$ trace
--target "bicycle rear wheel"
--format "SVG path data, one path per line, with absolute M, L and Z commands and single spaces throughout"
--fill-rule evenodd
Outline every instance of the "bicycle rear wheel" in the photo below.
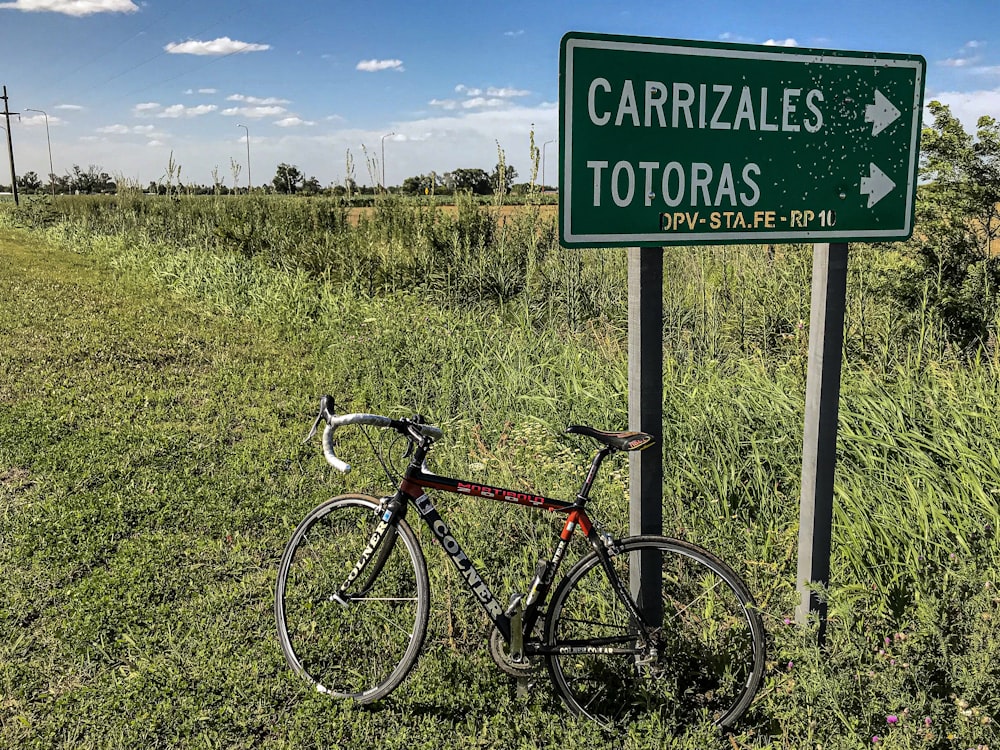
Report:
M 359 590 L 368 579 L 379 553 L 374 554 L 372 563 L 347 592 L 346 606 L 332 598 L 362 556 L 379 522 L 377 499 L 355 494 L 336 497 L 315 508 L 299 523 L 282 556 L 276 587 L 275 610 L 280 645 L 291 668 L 322 692 L 368 704 L 385 696 L 401 682 L 415 662 L 426 633 L 429 607 L 429 589 L 425 561 L 417 540 L 405 520 L 399 519 L 394 540 L 388 535 L 381 544 L 394 543 L 384 565 L 367 591 Z
M 622 603 L 615 594 L 596 552 L 577 562 L 557 588 L 546 621 L 546 647 L 574 649 L 590 646 L 617 653 L 567 653 L 547 657 L 553 681 L 571 711 L 608 725 L 651 713 L 678 725 L 707 717 L 720 726 L 729 726 L 746 711 L 760 683 L 764 667 L 764 632 L 760 617 L 745 583 L 727 566 L 707 551 L 682 541 L 653 536 L 638 536 L 619 541 L 621 552 L 610 558 L 619 578 L 628 586 L 630 565 L 636 552 L 660 557 L 663 627 L 655 639 L 656 653 L 645 651 Z

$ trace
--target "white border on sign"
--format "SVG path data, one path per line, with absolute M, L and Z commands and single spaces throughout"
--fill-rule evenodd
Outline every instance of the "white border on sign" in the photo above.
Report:
M 661 245 L 666 241 L 674 243 L 679 240 L 701 242 L 737 240 L 753 241 L 809 241 L 827 238 L 841 240 L 897 237 L 911 232 L 916 159 L 920 131 L 922 78 L 920 61 L 913 60 L 810 53 L 755 51 L 732 48 L 716 48 L 579 38 L 573 38 L 566 41 L 564 137 L 563 191 L 566 201 L 563 211 L 563 240 L 568 243 L 601 243 Z M 913 68 L 915 72 L 914 100 L 912 111 L 909 163 L 907 173 L 907 196 L 903 225 L 899 228 L 849 231 L 819 230 L 768 232 L 714 232 L 619 234 L 572 234 L 571 215 L 572 166 L 573 54 L 576 48 L 598 49 L 620 51 L 789 62 L 793 57 L 797 63 L 895 68 Z

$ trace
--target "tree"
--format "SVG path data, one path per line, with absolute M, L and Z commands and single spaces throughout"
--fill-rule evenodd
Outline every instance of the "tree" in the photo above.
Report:
M 408 177 L 403 182 L 401 188 L 402 192 L 413 195 L 422 195 L 434 191 L 439 181 L 435 173 L 431 173 Z
M 477 168 L 472 169 L 457 169 L 444 175 L 446 184 L 454 190 L 466 190 L 478 195 L 489 195 L 492 191 L 490 185 L 490 177 L 484 170 Z
M 305 178 L 296 166 L 283 163 L 278 165 L 275 177 L 271 181 L 277 193 L 288 194 L 293 194 L 305 184 Z
M 973 347 L 986 341 L 998 310 L 1000 279 L 1000 259 L 991 253 L 991 244 L 1000 230 L 1000 216 L 997 205 L 1000 200 L 1000 127 L 992 117 L 979 117 L 976 137 L 969 135 L 947 106 L 933 100 L 928 107 L 934 119 L 932 125 L 923 129 L 920 168 L 921 183 L 918 188 L 916 207 L 916 229 L 904 252 L 913 264 L 911 273 L 901 273 L 894 289 L 901 301 L 915 311 L 930 306 L 938 315 L 948 336 L 963 347 Z
M 322 186 L 318 179 L 314 176 L 311 177 L 303 181 L 301 192 L 305 195 L 319 195 L 322 191 Z
M 517 176 L 516 170 L 511 166 L 506 166 L 501 163 L 498 163 L 489 177 L 491 189 L 494 193 L 500 192 L 506 194 L 510 192 L 513 181 Z
M 20 176 L 17 181 L 19 190 L 27 194 L 35 193 L 42 185 L 42 183 L 36 172 L 30 171 Z
M 66 179 L 70 192 L 82 194 L 103 193 L 115 193 L 116 185 L 108 174 L 100 171 L 100 167 L 90 164 L 85 172 L 79 165 L 73 165 L 72 172 L 67 174 Z

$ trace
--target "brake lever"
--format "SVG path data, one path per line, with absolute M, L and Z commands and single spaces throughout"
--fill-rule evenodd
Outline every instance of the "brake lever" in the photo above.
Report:
M 322 409 L 319 414 L 314 421 L 310 430 L 307 436 L 303 442 L 303 444 L 307 443 L 314 438 L 318 430 L 318 427 L 323 417 Z
M 328 395 L 324 395 L 321 400 L 319 413 L 313 423 L 309 433 L 303 444 L 308 443 L 317 433 L 320 422 L 329 414 L 334 414 L 333 401 L 332 397 Z

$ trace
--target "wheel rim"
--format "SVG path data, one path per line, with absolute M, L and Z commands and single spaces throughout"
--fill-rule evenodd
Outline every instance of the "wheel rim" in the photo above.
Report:
M 720 724 L 730 724 L 742 713 L 757 687 L 763 662 L 758 618 L 744 606 L 750 600 L 741 583 L 730 583 L 730 575 L 704 557 L 683 547 L 666 544 L 631 544 L 628 550 L 657 549 L 662 559 L 661 567 L 663 626 L 653 650 L 641 649 L 641 642 L 631 628 L 623 605 L 616 599 L 598 561 L 570 572 L 572 582 L 553 603 L 553 614 L 547 633 L 549 645 L 598 639 L 622 648 L 633 647 L 640 653 L 558 656 L 549 659 L 554 679 L 571 709 L 607 725 L 642 714 L 657 714 L 671 724 L 686 724 L 705 718 Z M 612 560 L 622 580 L 628 582 L 629 554 L 619 554 Z
M 427 586 L 423 560 L 411 531 L 402 525 L 388 560 L 369 591 L 349 599 L 346 606 L 332 598 L 363 553 L 377 524 L 376 504 L 362 500 L 345 500 L 320 507 L 299 526 L 282 560 L 276 606 L 280 641 L 289 664 L 321 692 L 365 702 L 378 699 L 397 685 L 412 665 L 424 637 L 427 614 Z M 348 594 L 355 594 L 366 576 L 362 575 Z

